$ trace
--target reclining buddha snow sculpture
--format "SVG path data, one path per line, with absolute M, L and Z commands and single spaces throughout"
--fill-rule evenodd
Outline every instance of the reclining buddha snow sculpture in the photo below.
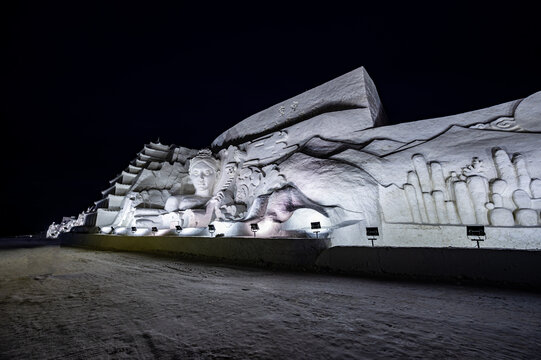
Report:
M 219 163 L 212 155 L 211 151 L 206 149 L 199 152 L 199 154 L 190 160 L 189 171 L 189 176 L 195 189 L 195 193 L 191 195 L 172 195 L 166 201 L 164 209 L 170 213 L 177 214 L 179 218 L 178 222 L 184 227 L 197 227 L 206 226 L 211 222 L 216 207 L 223 196 L 223 192 L 213 198 L 215 185 L 220 176 L 220 168 Z
M 189 175 L 195 188 L 195 193 L 192 195 L 182 195 L 172 196 L 168 198 L 165 204 L 165 210 L 170 211 L 183 210 L 197 208 L 195 209 L 205 208 L 213 194 L 214 186 L 219 175 L 220 168 L 217 160 L 212 157 L 210 150 L 201 150 L 197 156 L 191 159 L 189 169 Z
M 261 168 L 255 166 L 245 167 L 239 173 L 238 168 L 243 166 L 245 154 L 236 147 L 231 146 L 218 154 L 219 159 L 214 158 L 210 150 L 205 149 L 189 160 L 189 177 L 196 192 L 169 196 L 166 200 L 163 209 L 135 209 L 134 218 L 137 226 L 155 226 L 159 228 L 170 228 L 174 225 L 179 225 L 184 228 L 204 228 L 214 220 L 239 223 L 236 231 L 243 234 L 248 232 L 248 222 L 259 222 L 267 220 L 276 223 L 282 223 L 290 219 L 295 211 L 303 208 L 312 210 L 326 217 L 336 212 L 335 205 L 327 207 L 311 200 L 299 188 L 311 191 L 306 185 L 307 181 L 322 184 L 326 183 L 310 172 L 311 177 L 303 176 L 298 177 L 295 182 L 287 182 L 285 176 L 279 172 L 275 164 Z M 329 169 L 338 178 L 341 172 Z M 287 174 L 289 168 L 286 164 L 283 168 Z M 324 168 L 325 164 L 316 164 L 320 168 Z M 295 171 L 302 174 L 302 168 Z M 275 232 L 280 234 L 280 229 L 276 228 Z M 355 172 L 353 168 L 349 172 Z M 134 206 L 126 202 L 130 206 Z
M 364 68 L 360 68 L 253 115 L 219 135 L 208 150 L 200 151 L 154 143 L 148 144 L 112 187 L 104 192 L 105 198 L 96 204 L 94 224 L 99 227 L 156 226 L 166 230 L 179 225 L 185 228 L 205 228 L 209 223 L 220 224 L 226 236 L 250 235 L 250 223 L 265 224 L 259 234 L 263 236 L 307 236 L 312 221 L 320 221 L 334 245 L 357 245 L 366 243 L 365 227 L 379 226 L 383 240 L 398 245 L 409 236 L 412 245 L 425 236 L 427 229 L 444 229 L 449 233 L 470 224 L 489 226 L 503 241 L 513 236 L 541 249 L 541 146 L 541 91 L 528 97 L 488 108 L 451 116 L 386 126 L 384 112 L 375 87 Z
M 195 191 L 188 190 L 177 194 L 175 190 L 171 189 L 172 194 L 166 198 L 162 209 L 154 209 L 136 208 L 134 212 L 135 226 L 154 226 L 160 228 L 169 228 L 173 225 L 178 225 L 184 227 L 206 227 L 215 217 L 218 206 L 225 200 L 230 198 L 228 190 L 234 171 L 230 171 L 231 163 L 226 169 L 224 176 L 226 184 L 223 184 L 221 173 L 221 161 L 213 157 L 212 152 L 207 149 L 203 149 L 195 156 L 189 159 L 188 176 L 189 182 Z M 126 202 L 124 206 L 133 207 L 134 204 Z M 177 191 L 182 187 L 176 186 Z M 128 220 L 129 224 L 133 222 Z

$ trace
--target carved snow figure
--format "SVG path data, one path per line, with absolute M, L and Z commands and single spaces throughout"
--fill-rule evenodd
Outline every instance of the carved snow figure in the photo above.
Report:
M 214 210 L 217 205 L 223 198 L 223 193 L 213 199 L 215 185 L 220 176 L 220 166 L 218 161 L 212 157 L 211 150 L 201 150 L 198 155 L 190 160 L 189 175 L 195 189 L 195 193 L 171 196 L 167 200 L 164 207 L 167 212 L 177 214 L 179 223 L 184 227 L 206 227 L 210 222 L 214 214 Z

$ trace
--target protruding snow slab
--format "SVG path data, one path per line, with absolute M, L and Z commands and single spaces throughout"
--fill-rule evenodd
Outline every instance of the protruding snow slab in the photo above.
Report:
M 361 67 L 321 85 L 251 116 L 237 124 L 216 138 L 213 143 L 212 147 L 224 147 L 230 144 L 238 144 L 303 121 L 326 112 L 365 108 L 369 109 L 371 121 L 369 125 L 363 122 L 350 129 L 350 131 L 361 130 L 366 128 L 383 124 L 385 120 L 381 103 L 375 86 L 364 68 Z
M 395 140 L 383 139 L 376 139 L 361 149 L 364 151 L 375 155 L 382 156 L 394 151 L 405 145 L 404 143 Z
M 372 127 L 372 121 L 368 109 L 364 108 L 325 113 L 306 120 L 254 140 L 250 142 L 246 145 L 247 158 L 247 163 L 254 164 L 263 165 L 271 163 L 284 156 L 293 152 L 313 138 L 319 136 L 332 141 L 347 141 L 351 133 L 351 129 L 362 127 Z
M 102 209 L 101 208 L 97 210 L 97 215 L 96 226 L 101 227 L 109 225 L 113 223 L 115 219 L 119 212 L 118 210 L 114 210 Z
M 108 202 L 108 208 L 111 209 L 119 209 L 121 206 L 122 201 L 124 200 L 124 196 L 110 194 L 107 196 Z
M 520 103 L 515 111 L 515 119 L 518 126 L 522 129 L 526 131 L 537 132 L 541 132 L 541 91 L 540 91 L 526 98 Z
M 520 100 L 517 100 L 483 109 L 473 111 L 455 115 L 431 119 L 422 120 L 411 122 L 379 127 L 363 130 L 352 131 L 349 141 L 358 144 L 381 138 L 389 139 L 407 143 L 413 142 L 416 140 L 428 140 L 444 132 L 454 125 L 463 126 L 470 126 L 482 123 L 488 123 L 497 118 L 513 116 L 514 109 Z M 404 145 L 401 150 L 417 144 L 417 142 Z
M 346 149 L 348 145 L 341 142 L 328 140 L 318 136 L 312 138 L 307 142 L 306 142 L 302 148 L 302 152 L 310 154 L 317 157 L 326 155 Z

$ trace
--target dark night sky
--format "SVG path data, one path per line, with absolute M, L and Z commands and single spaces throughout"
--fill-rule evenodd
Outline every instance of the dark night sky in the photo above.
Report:
M 538 12 L 515 1 L 501 7 L 494 2 L 476 6 L 434 1 L 430 6 L 409 4 L 396 7 L 390 3 L 352 8 L 336 1 L 305 7 L 275 2 L 255 7 L 226 5 L 216 7 L 209 3 L 197 6 L 126 2 L 96 3 L 67 2 L 18 2 L 2 12 L 4 31 L 2 91 L 2 140 L 1 235 L 26 234 L 40 231 L 63 216 L 76 215 L 101 197 L 100 191 L 108 187 L 108 181 L 123 170 L 144 144 L 159 137 L 163 143 L 199 148 L 206 147 L 223 131 L 252 114 L 361 66 L 365 66 L 376 85 L 388 116 L 393 123 L 461 113 L 525 97 L 541 89 L 541 35 Z

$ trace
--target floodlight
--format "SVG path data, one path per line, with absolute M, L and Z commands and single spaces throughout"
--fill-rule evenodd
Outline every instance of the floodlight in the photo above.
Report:
M 157 227 L 152 227 L 151 230 L 154 234 L 155 235 L 158 231 Z
M 183 230 L 181 226 L 179 225 L 177 225 L 175 226 L 177 233 L 179 233 Z
M 378 239 L 379 235 L 379 231 L 378 227 L 366 227 L 366 235 L 369 241 L 370 240 L 372 244 L 372 247 L 374 247 L 374 241 L 376 241 Z
M 211 234 L 211 237 L 215 231 L 215 226 L 213 224 L 209 224 L 208 227 L 208 229 Z
M 137 230 L 137 227 L 133 226 L 132 228 L 131 226 L 131 230 L 134 234 Z
M 252 223 L 254 224 L 250 224 L 251 228 L 251 230 L 254 234 L 254 237 L 256 237 L 256 233 L 259 229 L 259 227 L 257 223 Z
M 476 241 L 477 243 L 477 248 L 481 248 L 480 247 L 479 241 L 484 241 L 486 237 L 484 226 L 479 226 L 475 225 L 477 226 L 468 226 L 466 227 L 467 233 L 467 237 L 472 241 Z

